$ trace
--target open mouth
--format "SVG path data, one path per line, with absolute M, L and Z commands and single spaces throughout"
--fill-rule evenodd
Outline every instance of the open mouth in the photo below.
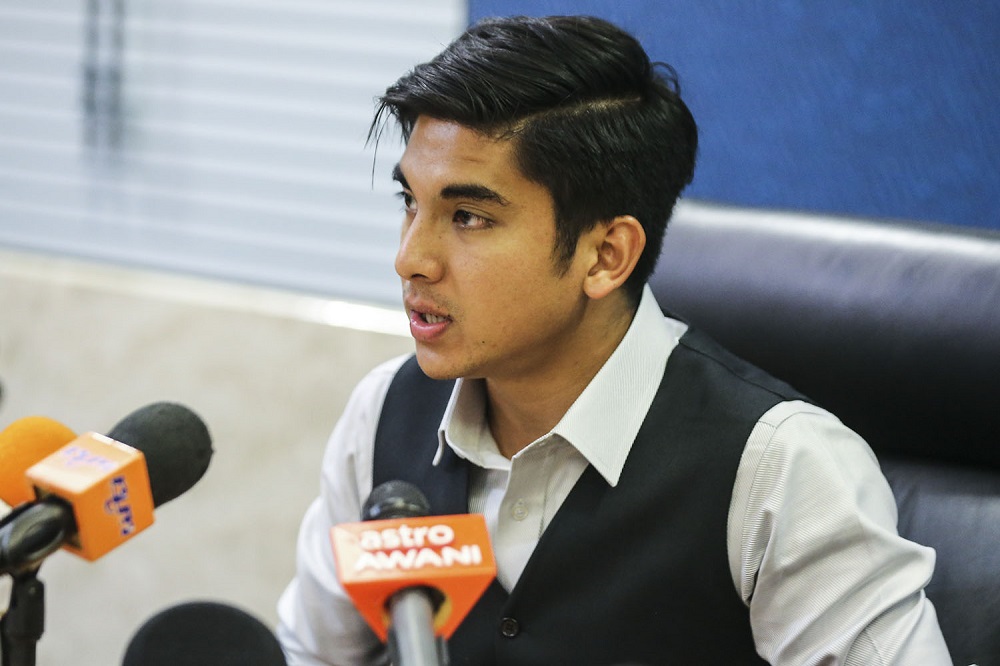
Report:
M 410 330 L 412 335 L 418 342 L 427 343 L 431 343 L 444 333 L 449 327 L 453 320 L 449 316 L 420 311 L 415 309 L 410 309 Z
M 433 324 L 442 323 L 450 320 L 450 318 L 445 316 L 441 316 L 429 313 L 419 313 L 420 319 L 426 323 Z

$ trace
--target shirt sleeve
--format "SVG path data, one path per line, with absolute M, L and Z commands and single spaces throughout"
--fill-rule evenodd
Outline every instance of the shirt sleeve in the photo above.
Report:
M 330 530 L 335 524 L 360 521 L 363 500 L 371 493 L 374 438 L 384 398 L 392 379 L 405 356 L 387 362 L 374 369 L 355 388 L 328 442 L 323 459 L 319 495 L 307 510 L 301 524 L 296 549 L 296 574 L 279 599 L 277 636 L 283 647 L 289 666 L 344 666 L 389 664 L 384 646 L 357 611 L 338 581 L 330 540 Z
M 739 467 L 729 515 L 728 548 L 733 580 L 749 610 L 753 633 L 759 654 L 774 666 L 815 664 L 935 666 L 952 663 L 942 636 L 933 605 L 923 592 L 934 570 L 935 551 L 898 536 L 895 499 L 868 444 L 828 412 L 799 401 L 777 404 L 760 420 L 750 436 Z

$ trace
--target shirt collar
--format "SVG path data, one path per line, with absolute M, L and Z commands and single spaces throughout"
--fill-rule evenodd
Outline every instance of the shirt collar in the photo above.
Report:
M 668 357 L 687 326 L 681 322 L 664 317 L 648 285 L 646 285 L 631 325 L 617 348 L 550 433 L 562 437 L 581 453 L 612 487 L 617 485 L 627 456 L 661 382 Z M 482 466 L 499 456 L 491 437 L 486 436 L 485 393 L 482 380 L 458 379 L 439 427 L 439 443 L 433 464 L 440 462 L 445 445 L 460 456 Z

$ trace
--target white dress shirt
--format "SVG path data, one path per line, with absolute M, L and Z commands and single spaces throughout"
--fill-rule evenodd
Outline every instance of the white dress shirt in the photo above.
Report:
M 739 466 L 729 512 L 727 545 L 733 586 L 746 604 L 758 652 L 773 665 L 838 664 L 918 664 L 925 666 L 951 664 L 933 607 L 922 592 L 933 571 L 934 551 L 902 539 L 896 533 L 896 504 L 869 446 L 828 412 L 801 401 L 779 403 L 762 417 L 750 435 Z M 458 380 L 442 420 L 436 464 L 445 445 L 473 464 L 468 508 L 485 516 L 497 562 L 499 583 L 509 591 L 516 583 L 543 532 L 587 466 L 592 465 L 611 486 L 616 485 L 637 432 L 658 389 L 669 357 L 687 325 L 664 316 L 647 286 L 631 327 L 614 353 L 552 431 L 508 459 L 500 454 L 486 422 L 482 380 Z M 386 391 L 403 357 L 381 365 L 359 383 L 333 433 L 323 462 L 321 494 L 305 514 L 298 543 L 297 574 L 279 601 L 279 635 L 291 665 L 387 664 L 382 646 L 360 618 L 336 580 L 328 533 L 333 524 L 358 521 L 363 503 L 371 491 L 374 435 Z

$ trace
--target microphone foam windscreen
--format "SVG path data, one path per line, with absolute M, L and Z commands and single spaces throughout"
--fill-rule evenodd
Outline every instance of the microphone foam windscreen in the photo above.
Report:
M 286 661 L 277 638 L 261 621 L 241 610 L 225 604 L 205 601 L 197 601 L 182 604 L 169 608 L 155 615 L 140 627 L 128 645 L 121 666 L 286 666 Z
M 213 452 L 210 435 L 204 422 L 191 410 L 179 404 L 167 402 L 159 402 L 148 405 L 129 414 L 108 433 L 108 437 L 144 452 L 155 506 L 160 506 L 190 489 L 205 473 Z
M 362 508 L 362 521 L 420 517 L 427 516 L 430 512 L 429 502 L 421 490 L 416 486 L 408 482 L 396 480 L 392 480 L 381 484 L 372 491 Z
M 35 491 L 25 475 L 28 469 L 36 463 L 75 439 L 76 435 L 72 430 L 56 421 L 43 416 L 32 416 L 19 419 L 0 432 L 0 498 L 12 507 L 35 499 Z

